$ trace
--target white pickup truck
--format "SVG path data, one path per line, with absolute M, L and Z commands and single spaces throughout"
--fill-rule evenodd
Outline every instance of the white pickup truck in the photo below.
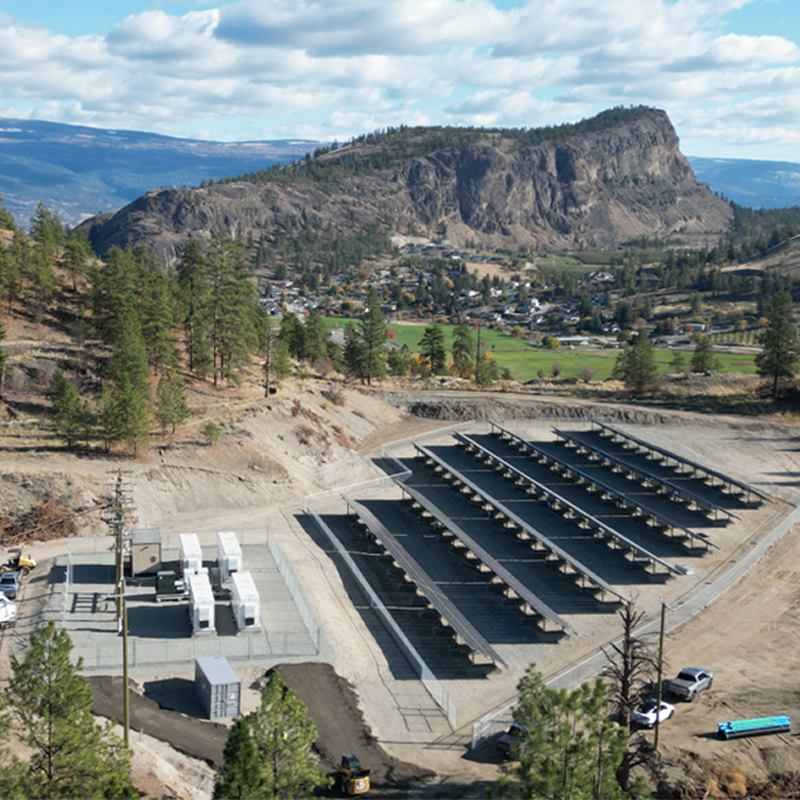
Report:
M 693 701 L 697 694 L 707 689 L 711 688 L 713 681 L 713 673 L 707 669 L 692 667 L 681 669 L 677 677 L 666 681 L 664 685 L 665 690 L 674 695 L 685 699 L 690 702 Z

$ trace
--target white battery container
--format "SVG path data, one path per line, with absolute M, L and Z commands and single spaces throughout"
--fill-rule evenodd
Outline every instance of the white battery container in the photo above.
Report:
M 203 566 L 203 562 L 202 551 L 197 534 L 191 533 L 184 533 L 179 536 L 180 544 L 180 557 L 182 574 L 186 575 L 200 571 Z
M 220 568 L 222 580 L 226 581 L 230 580 L 232 575 L 242 570 L 242 553 L 240 545 L 234 531 L 226 531 L 217 533 L 218 553 L 218 564 Z
M 208 575 L 208 571 L 204 569 L 200 572 L 186 573 L 186 580 L 189 597 L 189 609 L 192 631 L 192 635 L 215 633 L 215 603 Z
M 232 609 L 238 630 L 252 630 L 260 628 L 260 598 L 251 574 L 247 572 L 238 572 L 231 575 L 232 587 Z

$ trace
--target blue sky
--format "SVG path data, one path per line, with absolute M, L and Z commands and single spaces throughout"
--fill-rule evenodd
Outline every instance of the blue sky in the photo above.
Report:
M 400 123 L 529 127 L 577 120 L 614 105 L 649 105 L 667 110 L 680 137 L 684 154 L 800 162 L 800 4 L 795 0 L 589 0 L 240 0 L 233 2 L 198 0 L 0 0 L 0 117 L 33 118 L 230 141 L 290 137 L 342 141 L 361 133 Z

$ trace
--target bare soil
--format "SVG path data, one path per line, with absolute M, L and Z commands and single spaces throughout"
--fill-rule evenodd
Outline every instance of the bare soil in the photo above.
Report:
M 303 495 L 381 476 L 373 461 L 381 444 L 432 430 L 467 417 L 482 403 L 504 417 L 582 419 L 598 416 L 647 429 L 647 439 L 687 449 L 698 459 L 747 480 L 791 506 L 800 504 L 800 428 L 779 419 L 748 420 L 517 394 L 433 393 L 384 396 L 331 381 L 289 381 L 268 401 L 255 383 L 235 393 L 198 386 L 193 400 L 200 412 L 182 436 L 157 438 L 154 448 L 136 457 L 92 451 L 68 453 L 34 422 L 0 430 L 2 453 L 0 512 L 23 510 L 52 497 L 74 508 L 83 536 L 103 535 L 101 508 L 108 494 L 109 470 L 129 470 L 138 524 L 173 531 L 270 525 L 304 583 L 337 656 L 331 665 L 275 665 L 308 705 L 320 731 L 319 751 L 323 762 L 331 768 L 344 752 L 355 752 L 373 772 L 378 797 L 411 792 L 415 796 L 479 797 L 498 775 L 499 763 L 492 753 L 466 753 L 472 720 L 513 697 L 518 674 L 511 672 L 470 687 L 451 687 L 462 700 L 461 729 L 452 733 L 410 724 L 409 709 L 422 710 L 426 698 L 406 695 L 410 683 L 394 680 L 380 646 L 357 612 L 327 556 L 296 521 Z M 800 607 L 800 541 L 794 532 L 784 537 L 748 574 L 667 638 L 667 654 L 672 671 L 688 665 L 708 666 L 715 671 L 714 689 L 693 704 L 680 704 L 675 718 L 660 731 L 666 776 L 672 784 L 706 781 L 706 772 L 694 772 L 697 759 L 735 762 L 751 783 L 800 766 L 795 736 L 721 742 L 713 736 L 718 720 L 785 712 L 800 720 L 800 698 L 792 665 L 800 659 L 800 637 L 796 633 Z M 133 736 L 134 775 L 146 797 L 209 797 L 217 755 L 196 752 L 185 742 L 174 747 L 149 735 L 145 726 Z M 47 562 L 68 547 L 64 540 L 32 544 L 29 550 L 42 563 L 23 590 L 18 628 L 0 639 L 0 679 L 7 678 L 10 653 L 21 653 L 26 633 L 38 620 L 37 593 L 47 592 Z M 603 643 L 592 635 L 565 650 L 563 666 Z M 221 425 L 222 437 L 215 445 L 205 446 L 198 431 L 209 418 Z M 259 674 L 247 675 L 244 712 L 256 707 Z M 149 684 L 172 680 L 190 681 L 190 676 L 154 675 L 139 690 L 145 699 L 158 695 Z M 166 703 L 163 690 L 158 702 L 174 710 L 179 691 Z M 436 409 L 423 416 L 409 415 L 412 409 Z M 114 681 L 105 680 L 105 693 L 112 697 Z M 156 721 L 153 732 L 163 736 L 163 726 Z M 186 714 L 186 725 L 203 724 Z M 426 790 L 418 787 L 435 773 Z M 155 721 L 164 712 L 150 709 Z

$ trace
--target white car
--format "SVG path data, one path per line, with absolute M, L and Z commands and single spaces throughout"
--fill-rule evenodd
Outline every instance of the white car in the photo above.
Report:
M 636 710 L 631 713 L 631 721 L 641 726 L 650 728 L 654 726 L 656 722 L 656 710 L 659 703 L 654 699 L 648 699 Z M 673 716 L 675 712 L 675 707 L 668 703 L 662 701 L 660 705 L 660 709 L 658 713 L 658 720 L 660 724 Z

